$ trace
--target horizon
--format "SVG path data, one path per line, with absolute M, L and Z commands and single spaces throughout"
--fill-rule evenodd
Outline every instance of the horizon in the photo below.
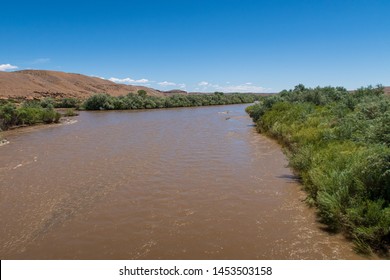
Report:
M 388 51 L 390 39 L 387 35 L 390 19 L 386 14 L 390 7 L 390 2 L 378 0 L 374 1 L 361 0 L 355 1 L 296 1 L 288 0 L 266 1 L 236 1 L 232 0 L 200 1 L 117 1 L 113 4 L 103 1 L 95 1 L 93 6 L 71 0 L 63 3 L 44 1 L 9 3 L 2 3 L 3 15 L 0 19 L 0 32 L 4 41 L 0 46 L 0 71 L 9 71 L 35 69 L 76 73 L 103 78 L 114 82 L 149 87 L 164 91 L 176 89 L 192 92 L 251 92 L 272 93 L 291 88 L 300 83 L 308 87 L 325 86 L 342 86 L 348 89 L 355 89 L 363 86 L 390 85 L 390 55 Z

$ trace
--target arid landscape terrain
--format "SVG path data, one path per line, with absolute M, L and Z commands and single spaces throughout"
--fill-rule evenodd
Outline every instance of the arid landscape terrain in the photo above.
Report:
M 176 90 L 162 91 L 148 87 L 135 85 L 119 84 L 102 78 L 73 73 L 68 73 L 56 71 L 42 70 L 23 70 L 12 72 L 0 72 L 0 99 L 19 99 L 24 100 L 41 99 L 46 97 L 59 98 L 71 97 L 81 99 L 85 99 L 97 93 L 106 93 L 112 96 L 126 95 L 130 92 L 136 92 L 139 90 L 145 90 L 149 96 L 169 96 L 175 94 L 187 94 L 187 92 L 182 90 Z M 390 95 L 390 87 L 385 87 L 385 93 Z M 188 94 L 203 94 L 199 92 L 192 92 Z M 264 96 L 269 94 L 260 94 Z
M 79 74 L 41 70 L 24 70 L 12 72 L 0 72 L 0 98 L 5 99 L 11 98 L 20 99 L 33 99 L 47 97 L 59 98 L 70 97 L 84 99 L 96 93 L 107 93 L 113 96 L 125 95 L 130 92 L 136 92 L 139 90 L 145 90 L 149 96 L 159 96 L 170 95 L 167 93 L 143 86 L 137 86 L 113 83 L 114 82 L 96 77 L 92 77 Z

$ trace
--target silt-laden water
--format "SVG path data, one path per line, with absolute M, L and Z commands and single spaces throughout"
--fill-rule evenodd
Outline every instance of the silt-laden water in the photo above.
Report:
M 315 212 L 303 203 L 305 196 L 289 168 L 279 145 L 256 132 L 251 120 L 244 112 L 246 105 L 137 111 L 81 112 L 76 124 L 51 126 L 8 132 L 7 137 L 11 144 L 0 147 L 0 258 L 5 259 L 351 259 L 360 258 L 352 251 L 352 245 L 339 235 L 331 235 L 321 229 L 322 225 L 316 222 Z

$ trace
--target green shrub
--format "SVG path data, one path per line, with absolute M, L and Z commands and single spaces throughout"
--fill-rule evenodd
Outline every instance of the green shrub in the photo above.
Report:
M 4 130 L 10 127 L 11 126 L 16 125 L 18 117 L 18 114 L 16 108 L 17 107 L 13 104 L 7 103 L 1 106 L 0 107 L 0 129 L 2 129 Z
M 84 102 L 84 106 L 86 110 L 110 110 L 115 109 L 114 105 L 113 98 L 107 94 L 97 94 L 90 97 Z
M 33 125 L 38 123 L 44 121 L 44 113 L 46 109 L 40 109 L 36 107 L 30 107 L 26 106 L 24 107 L 18 108 L 18 124 L 21 125 Z
M 54 108 L 55 106 L 55 102 L 53 98 L 44 98 L 44 99 L 40 101 L 40 106 L 44 108 L 48 108 L 49 107 Z
M 146 97 L 147 96 L 147 92 L 144 90 L 138 90 L 137 93 L 140 97 Z
M 48 123 L 59 122 L 61 115 L 53 109 L 53 106 L 48 102 L 45 103 L 46 108 L 42 107 L 40 102 L 36 101 L 30 101 L 28 102 L 24 102 L 21 106 L 17 107 L 13 104 L 10 103 L 0 106 L 0 129 L 6 130 L 13 126 L 33 125 L 39 123 Z
M 61 118 L 61 114 L 53 110 L 52 110 L 47 109 L 43 111 L 42 120 L 45 123 L 58 123 L 60 118 Z
M 79 99 L 75 98 L 62 98 L 64 99 L 57 100 L 54 105 L 55 108 L 79 108 L 81 102 Z
M 68 108 L 63 115 L 67 117 L 77 116 L 79 114 L 75 112 L 73 108 Z

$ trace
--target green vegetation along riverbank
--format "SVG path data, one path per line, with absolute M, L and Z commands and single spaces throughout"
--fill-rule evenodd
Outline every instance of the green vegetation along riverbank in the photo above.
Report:
M 250 94 L 241 94 L 237 93 L 231 94 L 226 94 L 219 92 L 212 94 L 200 94 L 180 95 L 176 95 L 165 97 L 147 96 L 145 91 L 139 89 L 138 94 L 130 93 L 125 96 L 114 97 L 106 94 L 98 94 L 90 97 L 83 103 L 83 107 L 87 110 L 118 110 L 141 109 L 171 108 L 176 107 L 190 107 L 199 106 L 222 105 L 232 104 L 251 103 L 260 98 L 260 95 Z
M 55 100 L 50 98 L 39 101 L 38 100 L 30 101 L 25 101 L 21 103 L 16 102 L 13 100 L 1 100 L 0 103 L 0 146 L 10 143 L 2 136 L 1 131 L 10 129 L 40 124 L 44 124 L 59 123 L 62 116 L 63 117 L 70 117 L 78 115 L 73 109 L 80 107 L 81 101 L 71 98 L 67 98 Z M 66 111 L 60 112 L 53 108 L 67 108 Z
M 45 123 L 47 124 L 60 122 L 61 114 L 54 110 L 53 106 L 43 107 L 39 102 L 25 102 L 22 104 L 16 104 L 9 102 L 5 102 L 2 104 L 0 104 L 0 130 L 6 130 L 12 127 L 24 126 L 33 125 L 40 123 Z
M 75 98 L 65 98 L 59 99 L 47 98 L 40 100 L 25 101 L 21 103 L 11 100 L 2 100 L 0 104 L 0 131 L 9 129 L 15 127 L 33 125 L 43 123 L 58 123 L 62 115 L 53 108 L 69 108 L 64 114 L 64 116 L 73 116 L 77 114 L 72 109 L 87 110 L 117 110 L 148 109 L 201 106 L 251 103 L 260 98 L 260 95 L 252 94 L 242 94 L 238 93 L 230 94 L 226 94 L 219 92 L 212 94 L 175 95 L 164 97 L 148 96 L 144 90 L 140 90 L 136 93 L 130 93 L 124 96 L 114 97 L 107 94 L 97 94 L 90 97 L 83 101 Z
M 253 119 L 259 131 L 276 139 L 286 147 L 290 165 L 300 176 L 308 195 L 307 202 L 317 207 L 320 219 L 333 231 L 342 231 L 354 240 L 357 249 L 364 252 L 376 251 L 387 255 L 390 242 L 390 98 L 383 94 L 383 88 L 362 88 L 352 93 L 341 87 L 307 88 L 299 84 L 292 90 L 285 90 L 278 94 L 263 98 L 256 104 L 248 107 L 246 111 Z

